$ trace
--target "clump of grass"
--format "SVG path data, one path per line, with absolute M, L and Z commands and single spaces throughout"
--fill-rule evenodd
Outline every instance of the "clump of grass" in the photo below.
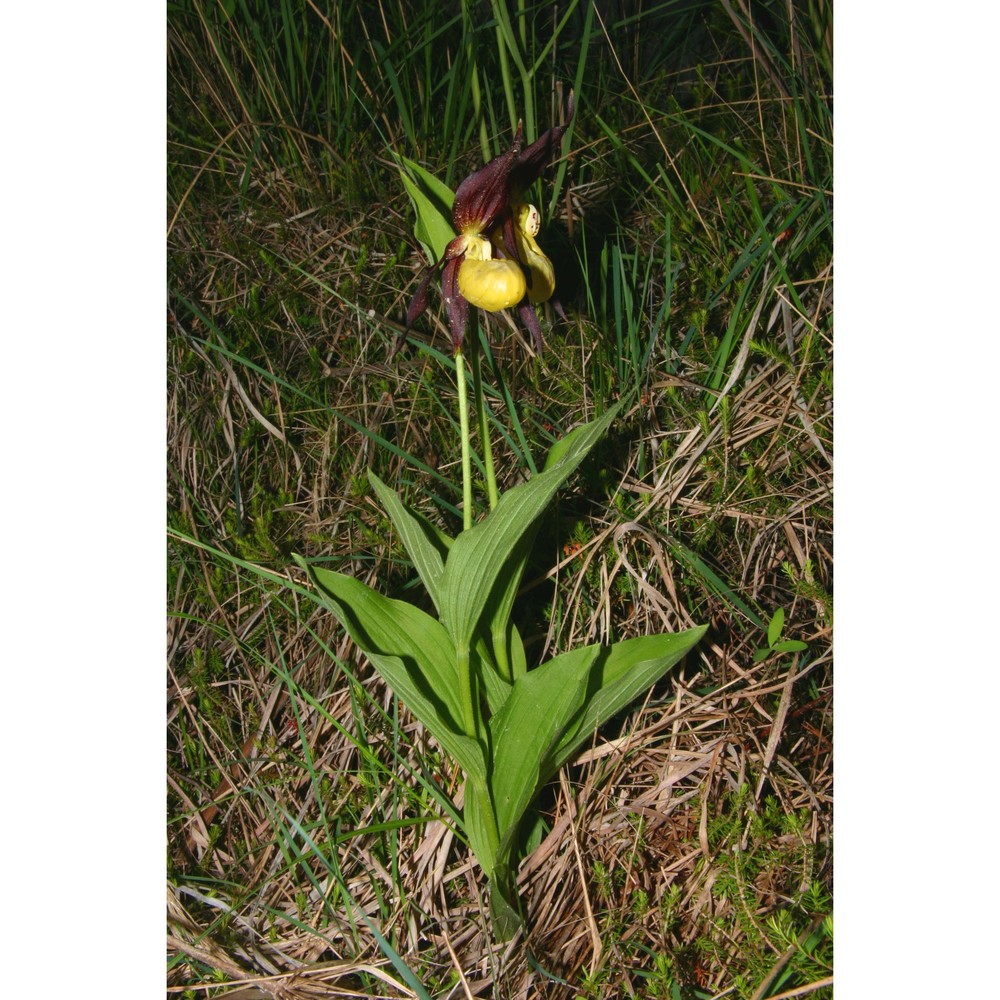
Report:
M 180 0 L 170 6 L 169 263 L 169 986 L 211 996 L 221 982 L 278 981 L 289 997 L 345 989 L 387 995 L 567 995 L 705 998 L 725 994 L 758 999 L 797 989 L 830 997 L 832 506 L 831 496 L 832 272 L 828 5 L 791 14 L 784 5 L 670 4 L 617 20 L 589 4 L 548 4 L 338 5 L 333 14 L 291 0 L 271 6 Z M 453 386 L 443 325 L 432 319 L 393 365 L 387 359 L 420 266 L 390 151 L 405 152 L 452 183 L 508 137 L 514 115 L 533 115 L 536 132 L 549 124 L 562 85 L 575 87 L 579 112 L 541 239 L 552 251 L 568 321 L 552 316 L 544 356 L 533 359 L 502 321 L 487 328 L 497 373 L 488 386 L 504 485 L 529 473 L 554 437 L 615 397 L 627 400 L 627 416 L 550 515 L 537 544 L 559 560 L 540 559 L 520 601 L 529 654 L 711 621 L 710 641 L 646 701 L 595 735 L 595 744 L 548 789 L 520 878 L 533 930 L 507 954 L 490 948 L 483 899 L 453 821 L 461 804 L 452 767 L 312 601 L 288 554 L 298 550 L 399 594 L 414 575 L 363 483 L 369 466 L 438 524 L 458 525 Z M 771 650 L 766 627 L 780 607 L 786 638 L 806 642 L 806 651 Z

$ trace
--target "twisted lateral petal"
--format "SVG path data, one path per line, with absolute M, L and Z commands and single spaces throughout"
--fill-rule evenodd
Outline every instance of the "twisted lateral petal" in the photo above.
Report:
M 465 253 L 467 239 L 463 236 L 459 236 L 449 242 L 442 259 L 427 269 L 407 310 L 404 331 L 409 329 L 427 308 L 428 300 L 428 289 L 431 280 L 446 262 L 459 258 Z
M 405 330 L 409 330 L 412 325 L 423 313 L 427 309 L 429 283 L 436 273 L 436 269 L 429 268 L 420 283 L 417 290 L 412 299 L 407 311 L 405 321 Z
M 536 350 L 540 354 L 543 348 L 542 334 L 539 320 L 534 307 L 530 302 L 526 296 L 519 304 L 517 309 L 522 321 L 531 333 L 533 342 Z
M 490 228 L 509 202 L 509 177 L 511 169 L 520 150 L 523 138 L 523 127 L 519 121 L 511 148 L 507 152 L 496 157 L 479 170 L 467 177 L 459 186 L 455 194 L 452 215 L 456 229 L 462 233 L 479 233 Z
M 494 246 L 503 256 L 519 259 L 517 232 L 517 224 L 512 212 L 508 210 L 503 213 L 500 221 L 491 234 L 491 239 Z
M 463 262 L 463 257 L 455 257 L 445 264 L 442 276 L 442 288 L 444 300 L 449 319 L 454 351 L 460 350 L 463 341 L 468 318 L 469 304 L 460 291 L 458 285 L 458 278 L 460 267 Z

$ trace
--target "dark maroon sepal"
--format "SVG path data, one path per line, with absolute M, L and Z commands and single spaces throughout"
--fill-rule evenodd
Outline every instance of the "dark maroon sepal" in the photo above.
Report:
M 540 177 L 547 166 L 560 155 L 562 137 L 572 120 L 575 110 L 575 99 L 572 91 L 569 93 L 567 116 L 565 124 L 550 128 L 533 143 L 521 152 L 510 172 L 510 190 L 515 197 L 525 190 Z
M 452 216 L 457 230 L 461 233 L 480 233 L 490 228 L 509 202 L 509 174 L 521 148 L 523 137 L 523 127 L 519 121 L 511 148 L 462 181 L 455 194 Z

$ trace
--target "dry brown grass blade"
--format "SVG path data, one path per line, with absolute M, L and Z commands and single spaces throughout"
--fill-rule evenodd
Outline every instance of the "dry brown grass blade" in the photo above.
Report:
M 764 1000 L 768 995 L 773 984 L 795 954 L 801 950 L 804 941 L 818 929 L 824 918 L 818 916 L 811 923 L 799 936 L 798 940 L 782 954 L 767 977 L 763 980 L 754 995 L 752 1000 Z M 793 997 L 805 995 L 833 982 L 833 977 L 828 977 L 814 983 L 771 996 L 770 1000 L 778 1000 L 783 997 L 789 1000 Z
M 791 703 L 792 691 L 795 680 L 799 657 L 795 656 L 788 670 L 787 679 L 782 689 L 780 702 L 773 721 L 764 754 L 759 778 L 754 797 L 759 800 L 764 786 L 769 777 L 770 769 L 780 741 L 786 717 Z
M 792 989 L 783 992 L 779 994 L 775 994 L 768 1000 L 792 1000 L 792 998 L 805 996 L 827 986 L 832 986 L 834 982 L 834 976 L 828 976 L 815 981 L 805 986 Z
M 594 918 L 589 896 L 586 886 L 586 877 L 577 838 L 574 834 L 570 840 L 582 888 L 582 899 L 585 918 L 590 936 L 593 952 L 587 968 L 594 969 L 599 967 L 603 946 L 601 936 Z M 572 800 L 564 772 L 561 772 L 559 778 L 564 798 L 567 803 Z M 575 830 L 575 823 L 570 827 Z
M 735 362 L 731 366 L 730 373 L 723 387 L 716 396 L 709 411 L 710 415 L 714 412 L 743 374 L 749 355 L 751 341 L 756 333 L 759 321 L 765 305 L 769 301 L 771 294 L 768 284 L 768 279 L 770 272 L 770 261 L 765 266 L 761 281 L 762 289 L 756 306 L 748 324 L 738 350 Z
M 770 81 L 786 100 L 791 100 L 791 95 L 768 55 L 761 47 L 736 12 L 729 0 L 721 0 L 722 5 L 730 19 L 750 49 L 756 64 L 759 63 Z M 748 23 L 752 24 L 753 20 L 751 12 L 745 0 L 737 0 L 741 10 Z

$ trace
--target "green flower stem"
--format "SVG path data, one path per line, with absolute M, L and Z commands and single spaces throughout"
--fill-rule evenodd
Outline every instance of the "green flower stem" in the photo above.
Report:
M 454 356 L 457 381 L 461 439 L 462 470 L 463 480 L 463 530 L 469 530 L 472 526 L 472 507 L 471 458 L 469 416 L 464 360 L 461 349 L 457 349 Z M 476 729 L 469 648 L 467 642 L 457 648 L 457 665 L 465 734 L 472 739 L 476 739 Z
M 473 375 L 473 384 L 480 439 L 482 443 L 483 457 L 489 497 L 490 509 L 495 509 L 499 501 L 499 496 L 481 374 L 481 352 L 479 348 L 479 332 L 477 328 L 475 338 L 472 342 L 471 364 Z M 510 683 L 514 683 L 507 649 L 506 622 L 495 627 L 493 631 L 493 649 L 499 673 Z
M 471 360 L 473 379 L 474 394 L 476 406 L 480 439 L 482 444 L 484 465 L 486 475 L 490 509 L 495 509 L 499 500 L 491 442 L 483 389 L 482 385 L 480 352 L 477 341 L 473 341 Z
M 458 392 L 463 485 L 463 530 L 469 530 L 472 526 L 473 503 L 472 499 L 470 432 L 467 393 L 463 355 L 460 348 L 454 354 Z

